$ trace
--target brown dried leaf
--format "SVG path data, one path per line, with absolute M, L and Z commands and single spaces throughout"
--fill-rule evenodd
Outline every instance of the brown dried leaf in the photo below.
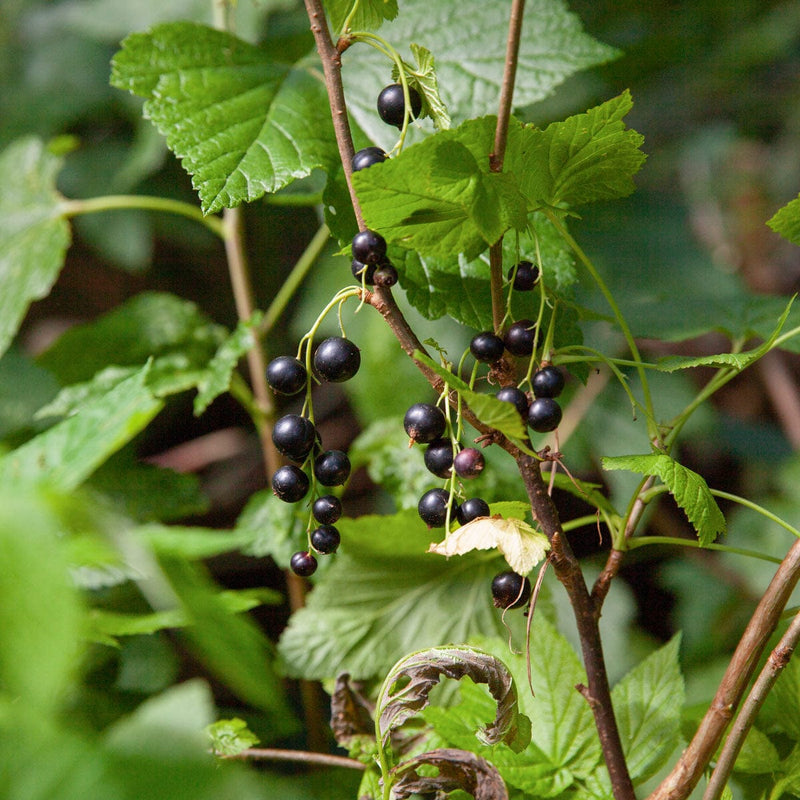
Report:
M 344 673 L 337 677 L 331 700 L 331 727 L 337 744 L 351 751 L 352 757 L 357 757 L 366 750 L 368 754 L 375 748 L 374 723 L 372 717 L 374 710 L 366 700 L 349 682 L 350 674 Z

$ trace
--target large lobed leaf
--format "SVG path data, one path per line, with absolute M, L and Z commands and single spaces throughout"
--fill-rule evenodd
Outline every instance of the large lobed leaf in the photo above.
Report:
M 143 110 L 167 138 L 167 143 L 191 175 L 206 214 L 254 200 L 283 187 L 295 179 L 307 176 L 315 168 L 329 166 L 338 158 L 324 85 L 309 69 L 279 63 L 266 51 L 226 33 L 189 22 L 162 24 L 145 33 L 134 34 L 126 38 L 112 65 L 112 84 L 147 99 Z

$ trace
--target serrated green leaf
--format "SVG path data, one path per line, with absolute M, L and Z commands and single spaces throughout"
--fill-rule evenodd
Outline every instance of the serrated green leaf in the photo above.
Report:
M 780 756 L 776 748 L 767 735 L 755 727 L 751 727 L 747 734 L 741 750 L 736 760 L 734 770 L 750 774 L 773 774 L 780 769 Z
M 145 33 L 128 36 L 112 63 L 112 84 L 146 98 L 145 113 L 166 137 L 168 145 L 190 174 L 206 214 L 275 192 L 297 178 L 308 176 L 314 168 L 330 166 L 338 157 L 324 84 L 310 70 L 277 63 L 267 51 L 249 44 L 229 34 L 197 24 L 183 22 L 162 24 Z
M 295 507 L 278 499 L 271 490 L 265 490 L 252 495 L 237 520 L 234 532 L 237 537 L 241 536 L 246 540 L 241 544 L 242 553 L 259 558 L 271 556 L 278 566 L 288 570 L 291 556 L 297 550 L 304 548 L 307 541 L 305 525 L 308 516 L 299 514 Z M 353 463 L 353 454 L 351 449 L 350 456 Z
M 602 459 L 604 469 L 613 470 L 626 470 L 645 475 L 658 477 L 667 487 L 697 532 L 701 547 L 713 543 L 717 536 L 725 532 L 726 528 L 725 519 L 702 476 L 683 466 L 666 454 L 656 454 L 606 457 Z
M 306 607 L 292 616 L 278 646 L 289 675 L 317 679 L 332 677 L 346 670 L 356 679 L 384 675 L 400 657 L 417 649 L 470 640 L 471 636 L 488 631 L 500 636 L 507 635 L 497 612 L 493 608 L 487 587 L 502 561 L 471 554 L 448 562 L 426 553 L 431 534 L 413 509 L 390 516 L 365 516 L 338 522 L 343 542 L 328 570 L 321 576 L 310 593 Z M 513 627 L 520 621 L 509 621 Z
M 347 23 L 347 30 L 357 31 L 366 30 L 370 31 L 379 28 L 385 20 L 392 20 L 397 16 L 398 10 L 397 0 L 326 0 L 325 6 L 331 18 L 331 24 L 336 35 L 341 35 L 345 29 L 345 23 Z
M 649 656 L 624 677 L 613 689 L 612 698 L 624 751 L 633 785 L 639 785 L 657 772 L 665 763 L 680 741 L 681 710 L 684 703 L 684 686 L 678 659 L 680 637 L 675 636 L 672 641 Z
M 411 42 L 410 47 L 417 66 L 412 66 L 403 60 L 404 69 L 410 86 L 417 90 L 422 102 L 422 108 L 419 117 L 431 117 L 437 130 L 445 130 L 451 128 L 451 121 L 445 105 L 440 96 L 433 54 L 426 48 Z M 399 70 L 395 67 L 392 73 L 393 80 L 399 81 Z
M 31 302 L 47 295 L 59 274 L 70 239 L 69 225 L 61 216 L 59 208 L 60 198 L 56 190 L 56 178 L 62 166 L 62 159 L 48 153 L 40 139 L 26 138 L 13 143 L 0 154 L 0 354 L 5 352 L 18 329 Z
M 541 205 L 574 207 L 587 203 L 627 196 L 635 190 L 632 177 L 641 167 L 646 157 L 639 149 L 644 138 L 634 131 L 627 129 L 622 119 L 634 105 L 628 90 L 619 96 L 581 114 L 570 117 L 562 122 L 554 122 L 542 131 L 531 126 L 519 126 L 510 135 L 505 168 L 517 177 L 520 190 L 532 206 Z
M 74 489 L 82 483 L 107 459 L 143 429 L 162 407 L 162 402 L 154 397 L 146 385 L 148 368 L 146 367 L 120 383 L 105 395 L 86 404 L 80 412 L 57 424 L 0 459 L 0 479 L 5 482 L 33 481 L 46 483 L 63 490 Z
M 259 743 L 259 739 L 248 727 L 246 722 L 238 718 L 219 720 L 206 727 L 206 731 L 211 739 L 214 752 L 219 755 L 232 756 L 237 755 Z
M 780 732 L 788 736 L 796 742 L 800 742 L 800 660 L 792 658 L 786 666 L 768 695 L 759 716 L 759 724 L 766 733 Z
M 525 225 L 525 202 L 516 189 L 516 182 L 509 173 L 490 173 L 487 154 L 492 150 L 495 122 L 492 116 L 464 122 L 458 129 L 442 131 L 420 143 L 405 149 L 398 156 L 354 174 L 353 180 L 367 225 L 380 232 L 390 242 L 432 257 L 453 258 L 462 252 L 468 260 L 476 257 L 511 227 L 522 229 Z
M 194 402 L 194 412 L 197 417 L 207 408 L 214 399 L 229 389 L 233 372 L 240 359 L 256 344 L 256 331 L 264 315 L 260 312 L 255 312 L 250 319 L 240 321 L 236 328 L 220 346 L 208 366 L 207 376 L 202 379 L 198 386 L 199 390 Z
M 767 221 L 767 225 L 773 230 L 795 245 L 800 245 L 800 195 L 780 209 Z

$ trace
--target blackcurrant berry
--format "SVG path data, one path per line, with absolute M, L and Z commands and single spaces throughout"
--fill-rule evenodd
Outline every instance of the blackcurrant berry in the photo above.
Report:
M 407 434 L 414 442 L 429 443 L 441 437 L 446 427 L 446 420 L 442 411 L 437 407 L 427 403 L 416 403 L 409 408 L 404 417 L 404 427 Z
M 462 450 L 456 455 L 453 461 L 453 466 L 457 475 L 463 479 L 469 479 L 477 477 L 483 470 L 485 465 L 485 460 L 483 454 L 475 448 L 470 447 Z
M 361 359 L 359 350 L 353 342 L 343 337 L 331 337 L 321 342 L 314 354 L 314 367 L 321 378 L 333 382 L 342 382 L 350 379 L 356 374 L 360 366 Z
M 529 261 L 520 261 L 516 266 L 516 275 L 514 266 L 509 270 L 508 277 L 509 281 L 513 276 L 513 288 L 518 291 L 531 291 L 539 280 L 539 269 Z
M 510 570 L 496 575 L 492 582 L 492 594 L 495 607 L 505 609 L 521 607 L 528 603 L 531 593 L 531 585 L 529 579 Z
M 340 519 L 342 514 L 342 505 L 340 500 L 336 496 L 330 495 L 324 495 L 315 500 L 312 507 L 312 513 L 315 520 L 322 525 L 332 525 Z
M 551 398 L 537 398 L 531 403 L 528 413 L 528 425 L 535 431 L 541 433 L 548 432 L 556 429 L 561 421 L 562 417 L 562 411 L 557 401 Z
M 294 465 L 287 465 L 279 468 L 274 474 L 272 478 L 272 485 L 273 491 L 277 497 L 285 502 L 292 503 L 297 502 L 303 498 L 307 494 L 310 484 L 309 478 L 304 472 Z
M 275 423 L 272 433 L 272 440 L 277 450 L 282 454 L 293 460 L 302 462 L 312 450 L 316 441 L 317 432 L 312 422 L 307 418 L 294 414 L 289 414 L 282 417 Z
M 513 323 L 506 332 L 504 339 L 505 348 L 511 353 L 518 356 L 530 356 L 533 351 L 535 335 L 535 323 L 527 318 Z
M 527 418 L 529 404 L 528 399 L 524 392 L 516 387 L 508 386 L 502 388 L 497 392 L 496 397 L 500 401 L 512 403 L 523 417 Z
M 374 281 L 374 275 L 378 267 L 374 264 L 366 265 L 356 259 L 353 259 L 351 265 L 351 270 L 354 277 L 359 281 L 363 280 L 366 285 L 373 285 Z
M 424 461 L 426 468 L 433 474 L 441 478 L 449 478 L 453 462 L 453 447 L 452 443 L 449 439 L 439 438 L 430 442 L 425 450 Z
M 478 518 L 490 516 L 490 509 L 488 504 L 481 498 L 469 498 L 456 507 L 456 518 L 462 526 Z
M 379 264 L 386 258 L 387 246 L 385 239 L 378 233 L 369 229 L 365 229 L 354 236 L 352 241 L 351 248 L 353 258 L 365 264 Z
M 336 486 L 344 484 L 350 475 L 351 467 L 350 460 L 345 452 L 338 450 L 330 450 L 322 453 L 314 460 L 314 473 L 319 483 L 325 486 Z
M 377 109 L 381 119 L 386 123 L 402 129 L 405 113 L 405 101 L 402 84 L 392 84 L 385 87 L 380 93 L 377 100 Z M 422 100 L 415 88 L 409 86 L 409 96 L 412 117 L 418 117 L 422 109 Z
M 556 367 L 552 365 L 548 365 L 535 373 L 532 379 L 532 387 L 535 398 L 554 398 L 560 395 L 565 385 L 565 378 L 561 371 Z
M 374 274 L 373 281 L 375 285 L 389 287 L 394 286 L 398 281 L 399 276 L 395 267 L 391 263 L 386 263 L 379 267 Z
M 492 332 L 488 331 L 476 334 L 472 339 L 470 343 L 470 351 L 475 359 L 482 362 L 491 363 L 498 360 L 503 354 L 505 347 L 503 340 Z
M 336 552 L 340 543 L 340 532 L 332 525 L 322 525 L 313 531 L 310 536 L 310 541 L 313 548 L 318 552 L 324 554 L 331 554 Z
M 269 386 L 277 393 L 285 395 L 293 395 L 298 393 L 305 387 L 307 378 L 306 368 L 298 359 L 288 356 L 279 356 L 270 361 L 267 367 L 266 376 Z
M 306 551 L 300 551 L 293 554 L 290 560 L 290 567 L 295 574 L 302 577 L 307 577 L 313 574 L 317 568 L 317 562 L 314 556 L 310 553 Z
M 355 172 L 369 167 L 375 164 L 384 162 L 388 157 L 385 151 L 378 147 L 367 147 L 356 152 L 352 159 L 352 171 Z
M 447 491 L 438 488 L 427 491 L 421 498 L 418 504 L 418 513 L 422 520 L 431 528 L 442 527 L 446 524 L 449 495 Z

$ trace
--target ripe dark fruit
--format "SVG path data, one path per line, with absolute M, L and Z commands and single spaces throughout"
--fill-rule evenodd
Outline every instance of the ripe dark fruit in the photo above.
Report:
M 303 498 L 307 494 L 310 484 L 309 478 L 304 472 L 294 465 L 287 465 L 279 468 L 274 474 L 272 480 L 272 485 L 273 491 L 277 497 L 285 502 L 292 503 L 297 502 Z
M 454 457 L 453 464 L 456 474 L 463 479 L 469 479 L 477 477 L 483 470 L 485 465 L 485 460 L 483 454 L 475 448 L 470 447 L 462 450 Z
M 405 101 L 402 84 L 392 84 L 385 87 L 380 93 L 377 100 L 377 109 L 381 119 L 386 123 L 402 129 L 405 113 Z M 418 117 L 422 109 L 422 101 L 418 92 L 413 88 L 409 86 L 409 96 L 412 117 Z
M 522 607 L 528 603 L 531 593 L 531 585 L 529 579 L 510 570 L 496 575 L 492 582 L 492 594 L 495 607 L 505 609 Z
M 312 513 L 315 520 L 321 525 L 332 525 L 340 519 L 342 514 L 342 505 L 340 499 L 332 495 L 324 495 L 315 500 L 312 507 Z
M 518 291 L 531 291 L 539 280 L 539 269 L 529 261 L 520 261 L 516 267 L 516 275 L 513 267 L 509 270 L 508 277 L 510 281 L 513 275 L 513 288 Z
M 272 439 L 278 451 L 292 460 L 301 462 L 308 456 L 315 444 L 317 433 L 313 423 L 305 417 L 293 414 L 289 414 L 280 418 L 274 425 L 272 433 Z
M 396 268 L 391 264 L 387 263 L 379 267 L 374 274 L 374 284 L 379 286 L 392 287 L 397 283 L 399 277 Z
M 442 438 L 438 438 L 429 443 L 424 455 L 424 462 L 427 469 L 433 474 L 441 478 L 449 478 L 453 462 L 453 447 L 452 442 L 448 439 Z
M 498 360 L 503 354 L 505 347 L 503 340 L 492 332 L 487 331 L 476 334 L 472 339 L 470 343 L 470 351 L 475 359 L 482 362 L 491 363 Z
M 527 418 L 529 404 L 527 397 L 523 391 L 516 387 L 510 386 L 501 389 L 496 393 L 496 399 L 513 404 L 524 418 Z
M 490 516 L 490 509 L 487 503 L 481 498 L 470 498 L 461 503 L 456 509 L 456 518 L 462 526 L 478 518 Z
M 442 437 L 446 427 L 446 420 L 442 411 L 437 407 L 427 403 L 416 403 L 409 408 L 404 417 L 404 427 L 407 434 L 414 442 L 429 443 Z
M 293 395 L 302 391 L 306 384 L 307 374 L 305 367 L 298 359 L 288 356 L 279 356 L 270 361 L 267 367 L 266 376 L 269 386 L 277 393 L 285 395 Z
M 559 396 L 563 390 L 565 384 L 565 380 L 562 372 L 556 366 L 548 365 L 535 373 L 532 379 L 532 384 L 534 396 L 538 398 L 554 398 Z
M 353 258 L 365 264 L 380 264 L 385 258 L 387 250 L 387 245 L 385 240 L 378 232 L 367 229 L 356 234 L 353 238 L 351 248 Z
M 331 554 L 336 552 L 340 543 L 340 532 L 332 525 L 322 525 L 311 533 L 310 539 L 312 547 L 321 554 Z
M 345 338 L 339 337 L 331 337 L 323 341 L 318 347 L 314 355 L 314 367 L 321 378 L 333 382 L 342 382 L 350 379 L 356 374 L 360 366 L 361 359 L 359 350 L 353 342 Z
M 418 513 L 422 520 L 431 528 L 442 527 L 446 524 L 449 495 L 447 491 L 438 488 L 427 491 L 421 498 L 418 504 Z
M 375 164 L 384 162 L 388 157 L 384 150 L 378 147 L 367 147 L 356 152 L 353 157 L 352 162 L 352 171 L 355 172 L 369 167 Z
M 551 398 L 537 398 L 531 403 L 528 413 L 528 425 L 535 431 L 541 433 L 548 432 L 556 429 L 562 418 L 562 411 L 557 401 Z
M 533 351 L 535 335 L 535 323 L 527 318 L 513 323 L 506 332 L 504 339 L 505 348 L 514 355 L 521 356 L 530 356 Z
M 322 453 L 314 460 L 314 473 L 319 483 L 325 486 L 336 486 L 344 484 L 350 475 L 351 467 L 350 460 L 345 452 L 338 450 L 330 450 Z
M 307 577 L 313 574 L 317 568 L 317 562 L 314 556 L 310 553 L 306 551 L 300 551 L 293 554 L 290 560 L 290 567 L 295 574 L 302 577 Z
M 373 285 L 374 281 L 374 275 L 378 267 L 374 264 L 367 265 L 353 258 L 351 265 L 351 270 L 354 277 L 359 281 L 363 280 L 366 285 Z

